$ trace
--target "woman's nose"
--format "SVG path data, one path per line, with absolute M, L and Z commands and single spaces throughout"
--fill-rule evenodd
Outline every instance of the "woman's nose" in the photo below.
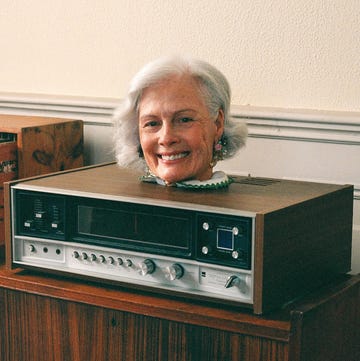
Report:
M 179 136 L 178 138 L 177 130 L 171 125 L 173 124 L 167 124 L 165 122 L 161 128 L 159 136 L 159 144 L 166 146 L 173 144 L 179 141 Z

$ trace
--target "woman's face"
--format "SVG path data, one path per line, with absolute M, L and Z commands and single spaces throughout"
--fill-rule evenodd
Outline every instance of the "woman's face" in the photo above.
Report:
M 154 85 L 144 90 L 139 105 L 139 130 L 140 142 L 146 162 L 151 172 L 169 184 L 179 181 L 192 179 L 201 180 L 206 180 L 212 177 L 212 169 L 211 164 L 214 145 L 223 134 L 224 119 L 222 110 L 219 110 L 217 117 L 211 117 L 200 93 L 198 85 L 195 80 L 188 76 L 173 76 Z

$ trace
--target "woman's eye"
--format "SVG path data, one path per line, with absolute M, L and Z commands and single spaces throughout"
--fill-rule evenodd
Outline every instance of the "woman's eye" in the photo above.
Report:
M 183 117 L 180 119 L 181 123 L 188 123 L 193 121 L 193 119 L 189 117 Z
M 149 121 L 144 124 L 144 127 L 154 127 L 160 124 L 158 123 L 160 122 L 153 120 L 155 121 Z

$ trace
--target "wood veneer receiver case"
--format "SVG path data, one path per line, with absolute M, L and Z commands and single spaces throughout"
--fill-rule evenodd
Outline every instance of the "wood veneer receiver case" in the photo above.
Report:
M 277 179 L 234 177 L 234 182 L 227 189 L 217 190 L 194 191 L 140 182 L 137 174 L 113 164 L 106 164 L 38 178 L 20 183 L 23 188 L 47 190 L 58 194 L 67 193 L 82 196 L 89 194 L 93 197 L 101 199 L 114 199 L 118 198 L 131 199 L 139 203 L 154 204 L 195 210 L 200 209 L 215 213 L 224 210 L 229 214 L 254 214 L 253 261 L 251 271 L 253 286 L 253 302 L 250 306 L 256 314 L 260 314 L 279 307 L 292 300 L 330 281 L 338 275 L 350 271 L 351 261 L 353 195 L 353 186 L 315 183 Z M 7 265 L 13 267 L 11 223 L 7 223 Z M 6 210 L 10 216 L 10 187 L 19 184 L 15 181 L 8 184 L 6 191 Z

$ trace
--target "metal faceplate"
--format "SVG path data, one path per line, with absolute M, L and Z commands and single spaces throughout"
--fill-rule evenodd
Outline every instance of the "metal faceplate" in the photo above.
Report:
M 253 281 L 252 271 L 199 262 L 191 260 L 121 250 L 53 240 L 20 236 L 15 236 L 14 241 L 14 263 L 18 265 L 81 275 L 123 283 L 174 291 L 186 294 L 206 296 L 207 297 L 249 304 L 253 303 Z

